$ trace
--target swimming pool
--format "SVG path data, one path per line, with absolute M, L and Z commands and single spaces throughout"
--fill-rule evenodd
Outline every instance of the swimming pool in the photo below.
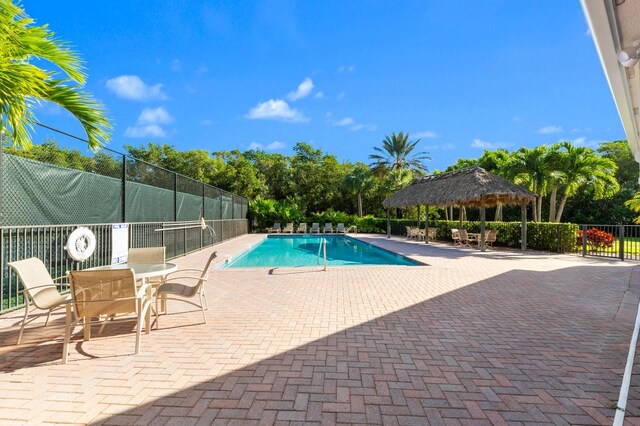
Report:
M 267 238 L 238 256 L 229 260 L 222 264 L 221 268 L 279 267 L 323 266 L 322 247 L 321 243 L 325 238 L 327 242 L 327 266 L 378 265 L 399 265 L 410 266 L 421 265 L 421 263 L 405 257 L 379 248 L 351 237 L 343 235 L 295 235 L 291 236 L 279 235 L 269 235 Z

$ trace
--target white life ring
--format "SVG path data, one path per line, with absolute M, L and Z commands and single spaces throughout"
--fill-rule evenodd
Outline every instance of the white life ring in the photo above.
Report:
M 96 237 L 90 229 L 85 227 L 79 227 L 70 234 L 65 248 L 69 256 L 76 261 L 83 261 L 89 258 L 95 250 L 96 246 Z

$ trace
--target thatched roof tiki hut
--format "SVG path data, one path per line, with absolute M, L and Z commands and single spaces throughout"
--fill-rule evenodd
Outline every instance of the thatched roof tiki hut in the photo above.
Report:
M 422 205 L 443 207 L 454 206 L 461 207 L 465 206 L 480 207 L 480 231 L 481 237 L 480 246 L 481 250 L 485 251 L 485 208 L 498 205 L 520 205 L 522 225 L 521 242 L 522 249 L 526 251 L 526 205 L 537 196 L 534 193 L 503 178 L 488 172 L 480 167 L 475 166 L 443 174 L 432 175 L 416 179 L 413 183 L 386 198 L 383 203 L 384 208 L 402 208 Z M 428 219 L 425 225 L 425 242 L 428 243 Z M 462 215 L 460 215 L 460 226 L 462 229 Z M 391 231 L 388 225 L 388 236 Z

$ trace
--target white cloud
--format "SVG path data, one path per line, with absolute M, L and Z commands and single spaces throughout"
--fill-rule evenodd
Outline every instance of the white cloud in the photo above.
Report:
M 167 111 L 164 107 L 160 107 L 156 108 L 144 108 L 137 120 L 137 125 L 158 124 L 168 124 L 173 122 L 173 118 Z
M 146 85 L 141 78 L 135 75 L 124 75 L 107 80 L 106 87 L 113 92 L 119 97 L 125 99 L 142 101 L 151 100 L 163 100 L 168 98 L 162 91 L 163 84 L 158 84 L 151 86 Z
M 346 118 L 341 118 L 343 119 L 333 121 L 332 124 L 334 126 L 350 126 L 355 124 L 355 120 L 351 117 L 344 117 Z
M 295 108 L 291 108 L 287 103 L 287 102 L 281 99 L 271 99 L 269 100 L 258 104 L 247 113 L 245 117 L 249 119 L 265 119 L 278 120 L 292 122 L 308 122 L 309 118 Z
M 436 133 L 432 131 L 420 131 L 422 132 L 417 132 L 413 134 L 411 134 L 411 138 L 412 137 L 420 139 L 434 139 L 439 137 L 440 136 Z
M 341 92 L 337 97 L 337 100 L 342 100 L 346 97 L 346 93 L 345 92 Z
M 431 150 L 439 150 L 448 151 L 456 149 L 456 147 L 454 144 L 450 143 L 443 143 L 445 144 L 433 145 L 429 145 L 428 149 L 429 148 Z
M 587 27 L 587 28 L 584 34 L 586 35 L 584 36 L 591 36 L 591 31 L 589 27 Z
M 509 143 L 499 142 L 493 143 L 484 141 L 480 139 L 474 139 L 471 145 L 471 147 L 475 148 L 490 149 L 505 148 L 510 146 L 513 145 Z
M 290 92 L 286 97 L 291 101 L 295 101 L 306 97 L 310 94 L 313 89 L 314 85 L 312 80 L 307 77 L 304 81 L 299 84 L 295 92 Z
M 571 139 L 571 143 L 578 146 L 585 145 L 586 139 L 586 137 L 578 137 L 580 138 L 576 138 L 572 140 Z
M 347 127 L 351 131 L 355 131 L 364 130 L 373 131 L 377 129 L 377 125 L 357 123 L 352 117 L 347 117 L 337 120 L 332 120 L 328 123 L 334 126 L 343 127 Z M 328 113 L 326 117 L 331 118 L 331 113 Z
M 208 73 L 209 71 L 208 67 L 205 65 L 201 65 L 195 70 L 195 74 L 198 75 L 200 75 Z
M 273 142 L 267 145 L 267 149 L 270 150 L 276 150 L 281 149 L 285 147 L 285 145 L 283 142 L 277 141 L 273 141 Z
M 323 98 L 324 98 L 324 93 L 321 91 L 317 92 L 314 96 L 314 98 L 318 99 Z
M 173 59 L 170 66 L 171 70 L 171 71 L 178 72 L 182 70 L 182 65 L 180 60 L 178 59 Z
M 514 116 L 513 118 L 512 116 L 512 121 L 515 122 L 519 122 L 523 120 L 518 116 Z
M 353 73 L 355 70 L 355 66 L 351 65 L 347 66 L 341 66 L 338 68 L 338 72 L 341 73 Z
M 276 150 L 284 148 L 286 145 L 282 142 L 278 141 L 274 141 L 266 145 L 266 150 Z M 260 143 L 254 141 L 249 144 L 248 149 L 249 150 L 261 150 L 265 149 L 265 147 Z
M 537 132 L 540 134 L 547 134 L 558 133 L 562 131 L 562 127 L 560 126 L 551 125 L 540 128 Z
M 127 128 L 124 134 L 125 137 L 134 138 L 147 138 L 151 137 L 156 138 L 165 138 L 168 134 L 159 125 L 153 124 L 148 125 L 131 127 L 127 127 Z
M 212 120 L 208 119 L 206 119 L 201 121 L 201 125 L 205 126 L 209 126 L 213 123 Z

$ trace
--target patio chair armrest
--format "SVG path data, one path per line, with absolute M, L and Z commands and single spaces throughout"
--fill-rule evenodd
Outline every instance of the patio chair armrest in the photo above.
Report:
M 208 281 L 208 277 L 200 278 L 202 277 L 186 276 L 180 276 L 176 277 L 172 277 L 172 281 L 174 279 L 190 279 L 194 280 L 199 281 L 201 280 L 205 282 Z M 164 281 L 158 288 L 162 287 L 162 285 L 169 284 L 181 284 L 176 282 L 170 281 Z
M 19 293 L 23 293 L 27 291 L 30 291 L 35 289 L 52 287 L 52 285 L 53 284 L 42 284 L 44 285 L 33 286 L 29 286 L 29 288 L 27 289 L 23 288 L 23 289 L 19 291 Z M 54 287 L 55 285 L 55 284 L 53 285 Z
M 142 299 L 145 297 L 148 292 L 150 292 L 151 286 L 150 284 L 145 284 L 141 286 L 140 287 L 137 291 L 136 295 L 136 299 Z
M 182 273 L 185 272 L 201 273 L 205 271 L 202 270 L 193 268 L 189 268 L 185 269 L 181 269 L 170 273 L 164 276 L 165 280 L 170 277 L 172 277 L 176 274 Z

